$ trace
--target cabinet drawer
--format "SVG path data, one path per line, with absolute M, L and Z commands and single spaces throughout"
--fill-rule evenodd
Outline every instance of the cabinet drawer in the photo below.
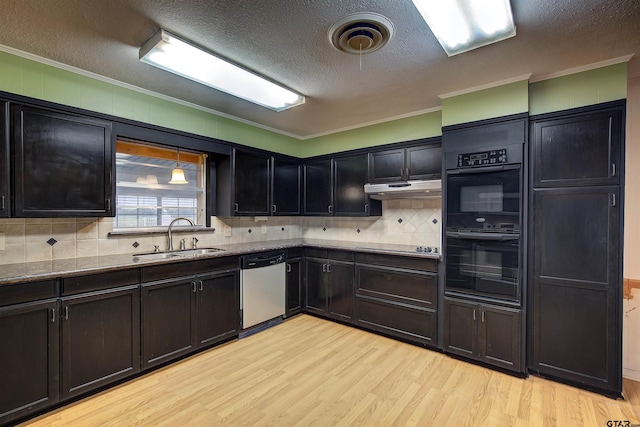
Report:
M 142 268 L 141 277 L 142 283 L 186 276 L 192 276 L 198 274 L 208 273 L 216 270 L 239 269 L 239 261 L 237 256 L 229 256 L 227 257 L 219 257 L 208 259 L 165 264 L 147 267 Z
M 438 261 L 435 259 L 416 257 L 398 256 L 384 254 L 361 253 L 356 253 L 356 262 L 358 263 L 375 265 L 392 267 L 409 269 L 423 271 L 437 272 L 437 265 Z
M 350 251 L 338 250 L 328 249 L 327 251 L 327 255 L 328 259 L 332 260 L 352 262 L 354 261 L 355 257 L 354 253 Z
M 418 305 L 429 308 L 437 308 L 437 274 L 422 272 L 356 264 L 357 294 L 387 299 L 405 303 Z
M 0 286 L 0 306 L 5 306 L 46 299 L 58 297 L 58 284 L 57 280 L 44 280 L 46 281 L 41 281 L 22 283 Z
M 138 276 L 138 269 L 128 269 L 95 274 L 72 277 L 62 279 L 62 296 L 74 295 L 81 293 L 132 285 L 139 283 Z
M 437 345 L 437 312 L 433 310 L 366 297 L 358 296 L 356 300 L 357 324 L 362 327 L 411 341 L 433 346 Z

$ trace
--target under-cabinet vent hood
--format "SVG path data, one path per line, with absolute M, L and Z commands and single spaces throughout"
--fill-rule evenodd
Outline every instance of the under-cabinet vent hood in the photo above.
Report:
M 442 195 L 442 189 L 441 180 L 420 180 L 380 184 L 364 184 L 364 192 L 369 195 L 373 199 L 379 200 L 409 198 L 440 198 Z

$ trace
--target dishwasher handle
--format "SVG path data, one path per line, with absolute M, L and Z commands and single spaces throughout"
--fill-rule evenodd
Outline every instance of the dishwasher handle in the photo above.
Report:
M 278 251 L 276 252 L 272 252 L 242 257 L 241 262 L 241 267 L 243 270 L 264 267 L 272 265 L 280 264 L 285 262 L 285 253 L 282 251 Z

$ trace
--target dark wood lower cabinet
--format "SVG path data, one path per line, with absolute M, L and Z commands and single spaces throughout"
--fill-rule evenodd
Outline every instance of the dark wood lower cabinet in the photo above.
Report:
M 48 300 L 5 307 L 0 309 L 0 426 L 56 404 L 59 400 L 59 327 L 58 310 L 59 304 L 57 300 Z
M 353 322 L 354 318 L 354 266 L 352 253 L 343 251 L 328 251 L 335 258 L 317 258 L 305 257 L 304 261 L 305 279 L 305 311 L 349 323 Z M 317 250 L 314 255 L 328 254 L 326 250 Z
M 134 374 L 140 371 L 140 334 L 139 285 L 79 295 L 61 299 L 62 350 L 61 354 L 62 380 L 62 398 L 73 397 Z
M 146 283 L 142 287 L 142 341 L 143 369 L 162 364 L 192 352 L 200 348 L 237 336 L 239 331 L 239 282 L 237 270 L 232 270 Z
M 293 258 L 286 261 L 286 309 L 285 316 L 288 317 L 292 316 L 301 312 L 302 308 L 302 285 L 303 281 L 302 274 L 303 271 L 301 258 Z
M 423 258 L 413 258 L 375 254 L 357 253 L 356 258 L 356 324 L 362 327 L 420 345 L 437 347 L 437 309 L 438 305 L 437 260 Z
M 521 343 L 521 310 L 446 298 L 444 304 L 444 348 L 445 352 L 462 356 L 473 359 L 519 373 L 523 370 Z
M 238 335 L 240 322 L 239 313 L 239 283 L 237 271 L 231 271 L 198 276 L 197 309 L 197 337 L 198 347 L 208 346 Z
M 193 277 L 142 284 L 142 365 L 143 369 L 158 365 L 186 354 L 194 350 L 196 346 L 196 338 L 195 315 L 197 283 Z
M 363 296 L 356 296 L 357 323 L 359 326 L 402 339 L 425 345 L 437 346 L 437 311 L 420 307 Z

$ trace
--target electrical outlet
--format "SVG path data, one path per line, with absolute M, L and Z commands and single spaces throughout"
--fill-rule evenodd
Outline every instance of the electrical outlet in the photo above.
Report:
M 223 229 L 223 235 L 226 237 L 231 237 L 231 227 L 227 225 L 225 225 Z
M 5 233 L 0 233 L 0 250 L 5 250 Z
M 263 234 L 267 234 L 267 227 L 266 225 L 262 225 L 261 228 L 261 233 Z

